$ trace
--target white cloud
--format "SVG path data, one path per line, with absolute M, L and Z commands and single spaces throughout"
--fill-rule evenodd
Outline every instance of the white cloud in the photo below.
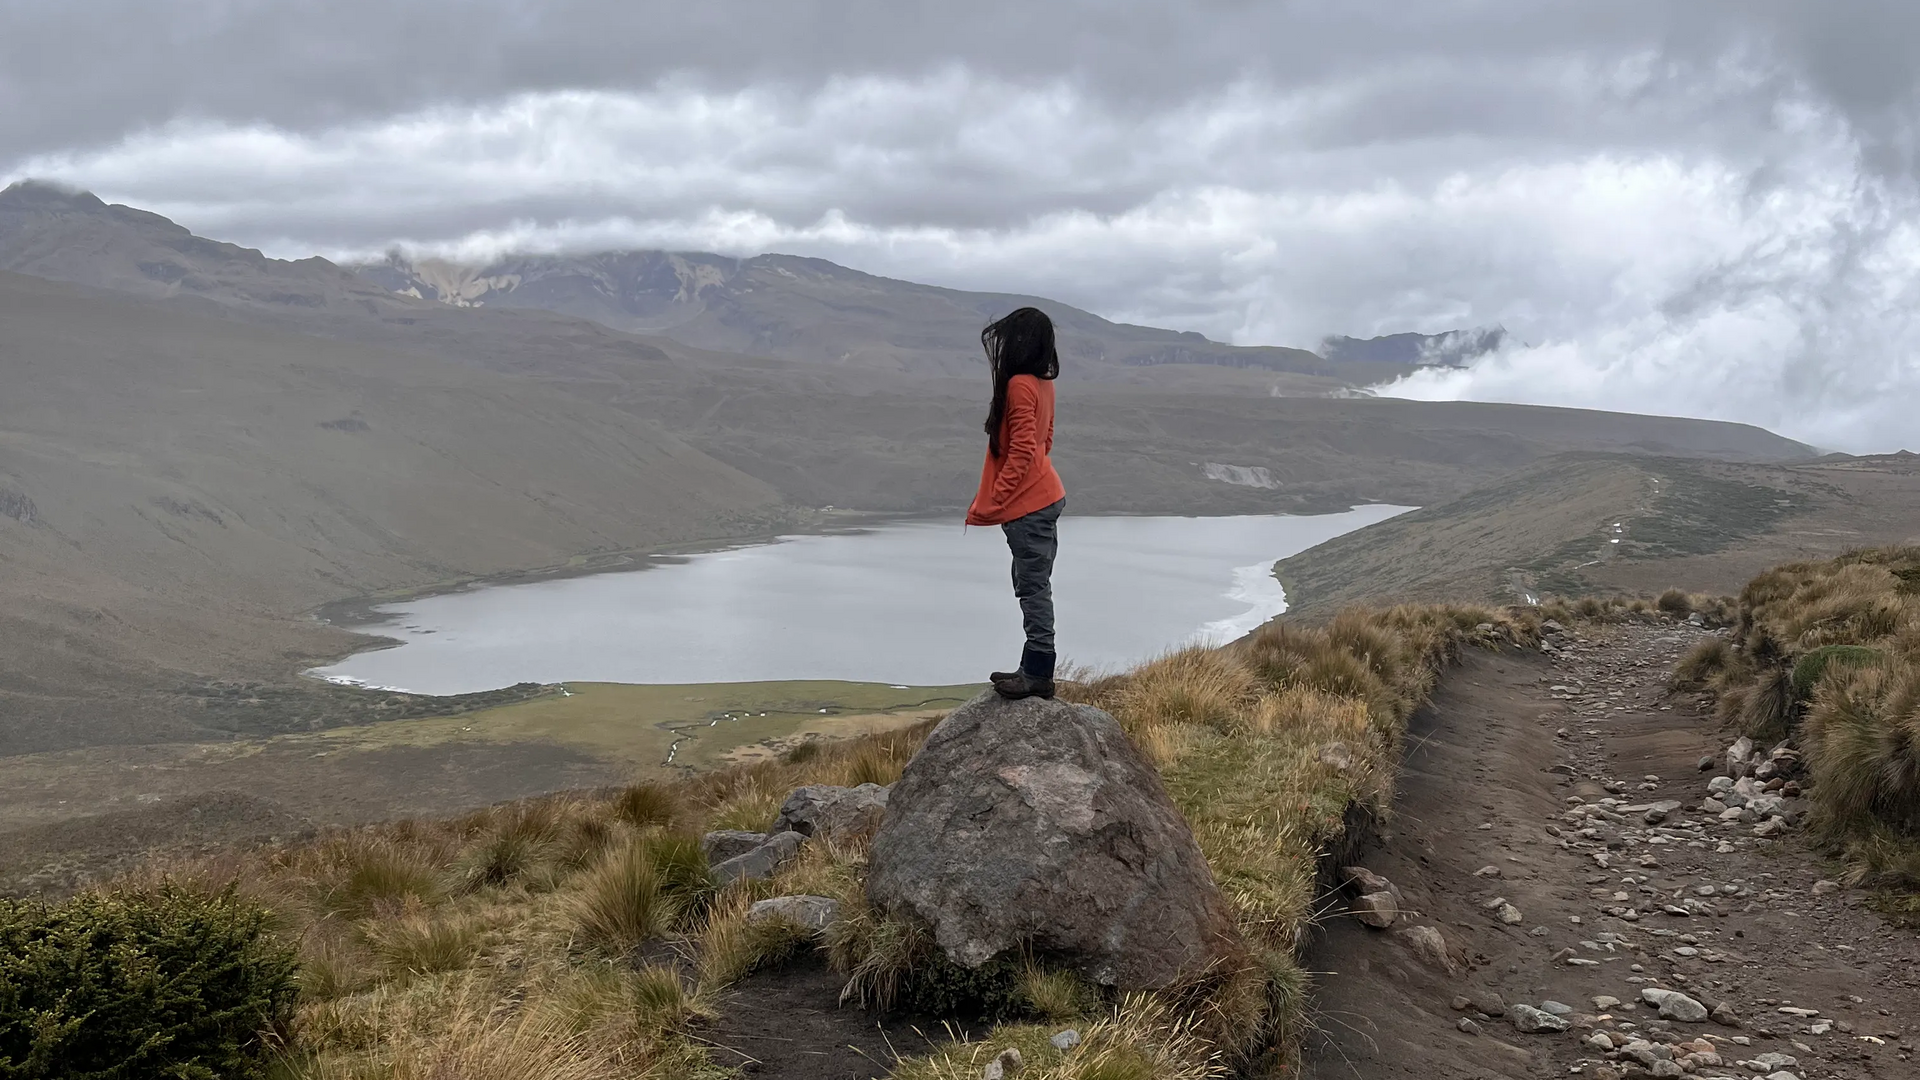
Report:
M 101 145 L 41 153 L 0 169 L 70 182 L 280 256 L 370 257 L 392 245 L 472 261 L 506 251 L 652 247 L 818 255 L 873 272 L 961 287 L 1050 295 L 1117 319 L 1190 329 L 1235 342 L 1310 345 L 1326 333 L 1367 334 L 1505 324 L 1510 346 L 1466 371 L 1422 374 L 1387 389 L 1393 394 L 1548 402 L 1748 420 L 1824 445 L 1868 450 L 1920 443 L 1920 418 L 1905 416 L 1896 399 L 1915 395 L 1916 199 L 1908 180 L 1871 165 L 1885 150 L 1847 113 L 1756 47 L 1740 46 L 1691 64 L 1643 43 L 1586 54 L 1556 45 L 1473 66 L 1412 52 L 1286 84 L 1256 73 L 1208 81 L 1151 102 L 1072 75 L 1018 81 L 954 59 L 910 75 L 869 72 L 723 86 L 671 74 L 644 86 L 526 89 L 388 114 L 366 109 L 327 123 L 179 117 Z

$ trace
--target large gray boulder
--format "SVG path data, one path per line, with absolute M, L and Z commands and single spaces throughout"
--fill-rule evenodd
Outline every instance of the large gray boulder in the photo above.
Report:
M 989 691 L 961 706 L 937 727 L 891 789 L 886 815 L 871 849 L 867 889 L 870 902 L 883 913 L 929 926 L 948 958 L 970 968 L 1022 947 L 1076 968 L 1098 983 L 1126 989 L 1160 988 L 1234 958 L 1241 946 L 1233 918 L 1189 829 L 1153 769 L 1142 760 L 1113 717 L 1095 708 L 1039 699 L 1006 701 Z

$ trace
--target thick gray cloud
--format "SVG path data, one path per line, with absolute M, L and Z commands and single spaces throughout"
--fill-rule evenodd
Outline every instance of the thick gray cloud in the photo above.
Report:
M 47 175 L 170 215 L 201 232 L 291 255 L 361 256 L 395 244 L 475 258 L 510 248 L 653 246 L 820 254 L 867 270 L 963 286 L 1040 291 L 1118 318 L 1191 328 L 1234 341 L 1310 344 L 1321 335 L 1505 323 L 1526 344 L 1464 373 L 1418 379 L 1393 392 L 1567 402 L 1747 419 L 1827 444 L 1866 449 L 1920 442 L 1920 424 L 1886 402 L 1920 391 L 1920 332 L 1906 315 L 1920 289 L 1915 183 L 1919 6 L 1902 0 L 1810 4 L 1792 0 L 1473 0 L 1166 3 L 634 2 L 534 0 L 0 0 L 0 177 Z

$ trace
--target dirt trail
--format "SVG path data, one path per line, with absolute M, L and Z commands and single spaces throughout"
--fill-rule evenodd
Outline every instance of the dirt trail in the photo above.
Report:
M 1362 862 L 1400 888 L 1408 915 L 1386 932 L 1331 914 L 1309 960 L 1318 977 L 1319 1032 L 1309 1042 L 1307 1074 L 1319 1080 L 1392 1078 L 1697 1076 L 1909 1080 L 1920 1075 L 1912 1052 L 1920 1036 L 1920 936 L 1888 925 L 1853 892 L 1822 882 L 1838 875 L 1796 829 L 1777 839 L 1756 837 L 1754 823 L 1725 822 L 1699 809 L 1712 775 L 1697 765 L 1704 754 L 1721 759 L 1728 739 L 1694 701 L 1665 693 L 1670 665 L 1702 630 L 1664 622 L 1577 633 L 1560 654 L 1477 655 L 1446 677 L 1432 705 L 1417 716 L 1393 822 Z M 1679 991 L 1734 1022 L 1661 1020 L 1640 993 L 1647 988 Z M 1566 1031 L 1523 1034 L 1510 1006 L 1570 1005 Z M 1422 957 L 1409 926 L 1437 929 L 1452 955 Z M 1679 1066 L 1693 1041 L 1705 1038 L 1713 1055 Z M 1640 1038 L 1631 1055 L 1593 1044 L 1598 1032 L 1621 1048 Z

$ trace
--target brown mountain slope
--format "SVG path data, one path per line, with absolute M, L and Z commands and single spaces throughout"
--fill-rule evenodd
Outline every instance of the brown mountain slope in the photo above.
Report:
M 1358 361 L 1338 364 L 1304 349 L 1229 346 L 1195 333 L 1116 323 L 1049 298 L 942 288 L 868 274 L 820 259 L 771 254 L 742 259 L 697 252 L 630 251 L 571 255 L 521 255 L 474 267 L 392 256 L 386 262 L 353 268 L 369 280 L 399 292 L 459 305 L 543 309 L 581 316 L 619 329 L 664 335 L 696 347 L 801 361 L 930 374 L 964 375 L 978 368 L 977 334 L 984 323 L 1021 305 L 1046 309 L 1060 326 L 1069 378 L 1122 379 L 1136 369 L 1165 365 L 1240 368 L 1321 376 L 1326 387 L 1382 381 L 1411 370 L 1411 365 Z
M 338 652 L 346 641 L 300 615 L 323 602 L 383 588 L 562 562 L 574 554 L 719 535 L 778 516 L 780 500 L 774 489 L 688 446 L 661 427 L 578 395 L 421 355 L 318 340 L 11 274 L 0 278 L 0 567 L 0 691 L 11 714 L 62 718 L 59 743 L 143 736 L 192 726 L 160 703 L 119 694 L 287 669 L 301 657 Z M 45 742 L 25 724 L 0 729 L 0 753 Z
M 1844 458 L 1781 464 L 1757 464 L 1640 456 L 1574 454 L 1551 458 L 1498 479 L 1461 497 L 1342 536 L 1276 564 L 1294 614 L 1322 616 L 1355 601 L 1469 598 L 1513 602 L 1553 595 L 1565 597 L 1617 591 L 1646 595 L 1668 588 L 1733 593 L 1760 568 L 1798 559 L 1830 556 L 1855 547 L 1920 541 L 1920 473 L 1901 458 Z

